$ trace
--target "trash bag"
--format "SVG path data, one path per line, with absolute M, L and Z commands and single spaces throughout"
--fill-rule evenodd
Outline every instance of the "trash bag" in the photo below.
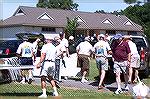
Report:
M 138 96 L 145 97 L 148 95 L 149 91 L 150 91 L 148 86 L 147 86 L 142 82 L 140 81 L 138 84 L 133 87 L 134 96 Z

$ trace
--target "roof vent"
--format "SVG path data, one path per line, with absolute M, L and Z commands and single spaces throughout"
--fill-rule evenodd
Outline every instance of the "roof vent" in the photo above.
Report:
M 23 11 L 20 9 L 19 9 L 15 15 L 16 16 L 21 15 L 25 15 Z
M 39 19 L 46 19 L 53 20 L 55 19 L 51 17 L 46 13 L 42 14 L 42 15 L 37 18 Z
M 108 19 L 104 20 L 102 23 L 108 24 L 112 24 L 110 20 Z
M 125 25 L 132 25 L 132 22 L 128 21 L 127 22 L 126 20 Z

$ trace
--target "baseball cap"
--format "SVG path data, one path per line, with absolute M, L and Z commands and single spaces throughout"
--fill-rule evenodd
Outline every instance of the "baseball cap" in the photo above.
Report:
M 120 34 L 117 34 L 112 38 L 117 39 L 123 38 L 124 37 Z
M 85 41 L 89 41 L 89 37 L 85 37 L 84 39 Z
M 47 39 L 52 40 L 54 39 L 51 35 L 47 34 L 43 34 L 45 39 L 49 40 Z
M 75 37 L 71 36 L 70 35 L 69 40 L 73 40 L 74 38 Z

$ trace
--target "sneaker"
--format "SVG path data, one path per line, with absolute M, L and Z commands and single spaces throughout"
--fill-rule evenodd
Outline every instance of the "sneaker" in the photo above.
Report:
M 64 80 L 68 80 L 68 77 L 66 76 L 65 75 Z
M 81 82 L 84 83 L 89 82 L 85 79 L 82 79 Z
M 30 78 L 28 82 L 28 84 L 31 84 L 33 80 Z
M 23 80 L 19 83 L 24 84 L 25 84 L 25 80 Z
M 127 84 L 125 87 L 125 91 L 129 91 L 129 88 Z
M 47 95 L 41 94 L 43 95 L 38 96 L 38 98 L 47 98 Z
M 98 91 L 104 88 L 101 84 L 99 87 L 98 85 Z
M 122 89 L 117 89 L 115 92 L 115 94 L 118 94 L 123 93 Z
M 53 91 L 53 96 L 58 96 L 58 92 L 56 90 L 54 93 Z

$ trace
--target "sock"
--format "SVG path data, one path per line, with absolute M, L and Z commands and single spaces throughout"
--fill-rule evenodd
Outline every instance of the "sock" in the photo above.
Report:
M 33 75 L 32 76 L 32 72 L 33 71 L 29 70 L 29 79 L 32 79 Z
M 119 83 L 118 85 L 118 89 L 121 89 L 121 85 Z
M 83 75 L 82 80 L 86 78 L 84 77 Z
M 54 92 L 57 92 L 57 88 L 55 87 L 53 87 Z
M 42 89 L 44 95 L 46 95 L 46 89 L 44 89 L 46 88 Z

